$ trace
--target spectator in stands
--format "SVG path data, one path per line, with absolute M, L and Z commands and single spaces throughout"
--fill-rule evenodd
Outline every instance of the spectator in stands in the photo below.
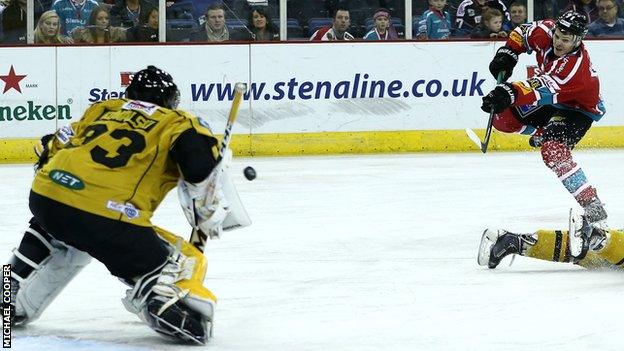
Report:
M 139 25 L 135 26 L 131 28 L 126 31 L 126 41 L 131 42 L 158 42 L 159 40 L 158 23 L 159 25 L 159 13 L 158 8 L 153 7 L 148 10 L 143 12 L 139 21 Z
M 503 13 L 505 22 L 509 21 L 510 17 L 506 7 L 502 0 L 463 0 L 458 7 L 456 15 L 456 26 L 458 34 L 470 34 L 481 22 L 482 14 L 486 7 L 496 9 Z
M 26 12 L 27 0 L 0 0 L 0 8 L 2 28 L 0 35 L 0 42 L 4 43 L 21 44 L 26 44 L 27 42 L 26 36 L 27 32 L 26 27 Z M 44 9 L 40 1 L 36 0 L 34 2 L 36 16 L 42 13 Z
M 60 19 L 58 15 L 55 11 L 50 10 L 43 13 L 39 19 L 34 31 L 34 42 L 37 44 L 69 44 L 74 43 L 72 39 L 64 35 L 60 34 Z
M 588 19 L 588 23 L 594 22 L 599 17 L 598 10 L 596 4 L 596 0 L 569 0 L 567 6 L 560 13 L 564 13 L 567 11 L 572 10 L 576 12 L 582 13 L 586 15 Z
M 558 4 L 564 0 L 542 0 L 538 1 L 534 1 L 534 20 L 554 19 L 558 17 L 560 4 Z
M 450 14 L 446 11 L 443 11 L 448 1 L 444 0 L 429 0 L 430 8 L 424 12 L 417 26 L 417 32 L 416 39 L 448 39 L 450 36 L 452 27 Z
M 367 33 L 365 35 L 363 39 L 368 40 L 394 40 L 398 39 L 398 35 L 395 28 L 392 26 L 390 13 L 386 8 L 381 8 L 376 10 L 373 16 L 374 23 L 374 27 Z
M 151 8 L 158 7 L 158 1 L 154 0 L 116 0 L 115 5 L 111 8 L 110 13 L 112 20 L 112 24 L 116 26 L 121 26 L 127 28 L 133 27 L 139 25 L 140 19 L 142 14 L 149 11 Z
M 527 19 L 527 10 L 526 6 L 522 3 L 518 2 L 513 2 L 510 6 L 509 10 L 511 19 L 511 29 L 513 29 L 519 25 L 526 23 Z
M 253 7 L 249 15 L 248 23 L 250 24 L 250 30 L 252 33 L 252 40 L 257 41 L 274 41 L 279 40 L 279 28 L 274 24 L 269 15 L 266 11 L 264 7 Z
M 87 23 L 87 26 L 83 28 L 78 28 L 74 31 L 73 38 L 76 43 L 109 43 L 125 41 L 125 33 L 126 29 L 121 27 L 112 27 L 110 24 L 110 16 L 108 8 L 105 4 L 97 7 L 91 13 Z
M 617 17 L 618 13 L 618 6 L 615 0 L 598 0 L 597 5 L 599 13 L 599 18 L 590 25 L 588 33 L 589 36 L 602 37 L 607 37 L 624 36 L 624 19 Z
M 343 40 L 348 41 L 354 39 L 354 36 L 347 31 L 351 24 L 349 10 L 345 7 L 338 5 L 334 12 L 332 23 L 333 23 L 332 27 L 325 26 L 319 29 L 311 36 L 310 41 L 328 41 Z
M 207 8 L 206 15 L 206 21 L 205 26 L 198 31 L 192 34 L 191 41 L 197 41 L 220 42 L 226 41 L 230 39 L 230 34 L 225 22 L 225 11 L 223 6 L 218 3 L 213 3 Z
M 95 0 L 56 0 L 53 4 L 51 9 L 55 11 L 59 15 L 61 26 L 61 32 L 63 35 L 72 36 L 75 29 L 79 27 L 83 27 L 87 24 L 87 20 L 90 16 L 91 12 L 99 5 Z
M 471 38 L 505 38 L 509 35 L 502 28 L 503 17 L 503 13 L 497 9 L 492 8 L 488 8 L 483 12 L 482 17 L 481 23 L 475 28 L 471 34 Z

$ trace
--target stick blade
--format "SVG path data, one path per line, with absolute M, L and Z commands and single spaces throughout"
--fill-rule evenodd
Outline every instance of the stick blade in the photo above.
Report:
M 470 140 L 479 148 L 482 153 L 485 153 L 486 151 L 483 144 L 480 139 L 474 131 L 468 128 L 466 128 L 465 131 Z

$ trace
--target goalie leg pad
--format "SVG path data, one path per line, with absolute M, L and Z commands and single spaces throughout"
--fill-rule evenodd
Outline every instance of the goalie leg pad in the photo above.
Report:
M 19 247 L 13 250 L 13 255 L 10 260 L 11 268 L 11 275 L 13 286 L 14 318 L 12 322 L 16 325 L 22 325 L 36 320 L 69 282 L 90 262 L 91 258 L 87 253 L 83 252 L 54 239 L 33 219 L 22 240 Z
M 140 278 L 136 283 L 133 289 L 127 291 L 127 296 L 123 300 L 124 304 L 129 311 L 139 315 L 149 326 L 160 334 L 181 341 L 203 344 L 212 336 L 212 328 L 216 298 L 211 291 L 205 288 L 202 284 L 206 271 L 206 260 L 202 253 L 189 243 L 179 237 L 160 228 L 155 228 L 156 232 L 170 245 L 171 254 L 165 263 L 153 271 Z

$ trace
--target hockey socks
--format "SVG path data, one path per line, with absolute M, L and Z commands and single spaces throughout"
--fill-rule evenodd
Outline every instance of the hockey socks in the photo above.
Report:
M 540 230 L 536 232 L 537 238 L 537 242 L 533 245 L 527 248 L 525 256 L 543 260 L 558 262 L 570 262 L 570 253 L 568 247 L 568 235 L 567 231 Z
M 579 204 L 584 208 L 597 199 L 596 189 L 590 185 L 581 167 L 576 164 L 572 158 L 571 151 L 569 147 L 562 143 L 557 141 L 545 141 L 542 146 L 541 152 L 544 163 L 555 173 L 564 186 L 574 197 Z
M 537 238 L 537 242 L 527 249 L 525 256 L 543 260 L 559 262 L 570 262 L 572 261 L 568 247 L 568 231 L 540 230 L 536 232 Z M 624 231 L 618 230 L 611 230 L 608 234 L 608 238 L 604 247 L 599 251 L 588 251 L 585 257 L 576 263 L 586 268 L 604 268 L 608 267 L 619 268 L 624 268 Z

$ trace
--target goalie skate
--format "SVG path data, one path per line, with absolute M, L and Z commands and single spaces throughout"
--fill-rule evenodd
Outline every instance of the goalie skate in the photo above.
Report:
M 147 303 L 146 310 L 142 313 L 146 314 L 145 319 L 151 328 L 163 336 L 174 341 L 183 341 L 200 345 L 205 345 L 207 341 L 212 335 L 212 320 L 207 319 L 200 314 L 184 306 L 177 302 L 167 308 L 163 308 L 166 302 L 156 297 Z M 162 313 L 159 311 L 165 309 Z

